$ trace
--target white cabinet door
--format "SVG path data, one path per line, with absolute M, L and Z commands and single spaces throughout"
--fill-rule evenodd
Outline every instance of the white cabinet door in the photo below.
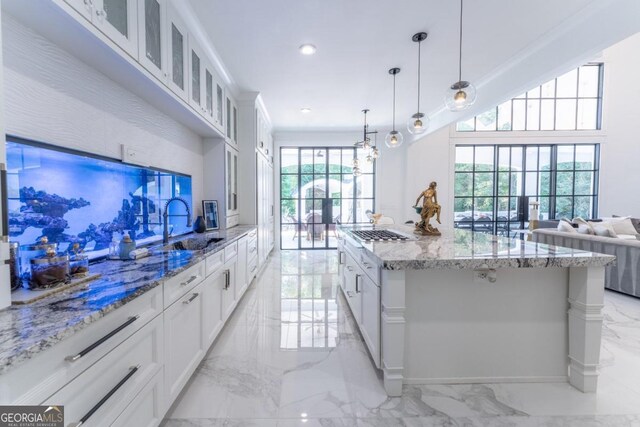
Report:
M 215 81 L 215 114 L 214 125 L 222 132 L 224 132 L 224 120 L 225 110 L 224 106 L 225 102 L 225 90 L 220 78 Z
M 92 0 L 94 5 L 93 12 L 92 21 L 95 26 L 115 43 L 119 46 L 134 58 L 138 58 L 138 9 L 137 0 Z
M 224 264 L 223 274 L 225 277 L 225 281 L 222 290 L 222 295 L 221 299 L 222 303 L 222 317 L 223 321 L 226 321 L 235 307 L 235 294 L 236 270 L 237 266 L 236 257 Z
M 165 351 L 165 402 L 169 405 L 173 402 L 196 368 L 204 354 L 205 346 L 203 341 L 202 324 L 203 303 L 202 292 L 202 282 L 164 311 Z
M 361 281 L 363 276 L 354 259 L 349 255 L 347 255 L 347 262 L 345 268 L 345 288 L 344 286 L 347 301 L 351 309 L 353 315 L 358 325 L 360 325 L 362 316 L 361 291 Z
M 224 292 L 226 276 L 220 268 L 217 271 L 206 278 L 202 285 L 203 311 L 203 338 L 205 346 L 205 351 L 212 344 L 223 325 L 222 318 L 222 297 L 221 292 Z
M 225 91 L 221 79 L 210 62 L 205 59 L 203 68 L 204 72 L 203 81 L 205 115 L 207 120 L 219 130 L 224 132 L 224 109 Z
M 167 83 L 170 89 L 177 95 L 185 101 L 189 101 L 188 91 L 189 87 L 188 80 L 189 53 L 188 34 L 187 28 L 175 8 L 172 2 L 169 2 L 167 9 L 167 29 L 168 33 L 167 42 L 167 51 L 166 56 L 169 62 Z
M 166 28 L 167 21 L 166 16 L 166 0 L 139 0 L 138 3 L 139 26 L 138 30 L 139 46 L 139 53 L 138 57 L 141 65 L 160 80 L 166 83 L 168 76 L 168 62 L 166 46 L 167 33 Z
M 227 217 L 238 215 L 238 168 L 238 152 L 233 148 L 229 146 L 225 146 L 225 157 L 226 193 L 226 211 Z
M 240 299 L 244 293 L 247 287 L 248 283 L 247 276 L 248 278 L 248 263 L 247 265 L 248 258 L 248 237 L 245 236 L 238 241 L 237 269 L 236 278 L 236 300 Z
M 188 56 L 189 64 L 190 85 L 189 94 L 189 101 L 192 107 L 200 114 L 205 115 L 206 111 L 205 107 L 206 103 L 205 94 L 204 67 L 205 58 L 199 46 L 193 37 L 189 37 L 189 52 Z
M 366 275 L 362 275 L 359 280 L 359 289 L 362 296 L 362 315 L 360 328 L 366 344 L 377 367 L 380 368 L 380 331 L 381 313 L 380 288 Z

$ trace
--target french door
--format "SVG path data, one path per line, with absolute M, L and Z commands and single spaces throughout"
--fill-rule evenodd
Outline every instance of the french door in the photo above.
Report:
M 338 224 L 348 224 L 369 223 L 367 211 L 374 211 L 375 201 L 375 161 L 367 163 L 365 151 L 352 147 L 283 147 L 280 151 L 280 181 L 281 249 L 332 249 L 337 247 L 337 235 L 336 228 Z M 353 167 L 356 158 L 359 162 L 361 174 L 354 176 Z

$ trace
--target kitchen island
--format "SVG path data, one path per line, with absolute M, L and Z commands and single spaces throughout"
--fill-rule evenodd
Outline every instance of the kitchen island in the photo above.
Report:
M 415 236 L 410 227 L 394 225 L 386 228 L 408 239 L 391 241 L 366 241 L 355 236 L 354 231 L 373 229 L 369 227 L 341 227 L 339 237 L 339 270 L 341 287 L 375 364 L 383 373 L 385 389 L 390 396 L 400 396 L 403 384 L 525 382 L 567 382 L 583 392 L 595 392 L 597 388 L 604 290 L 604 267 L 616 259 L 612 256 L 516 240 L 458 229 L 442 230 L 442 236 Z

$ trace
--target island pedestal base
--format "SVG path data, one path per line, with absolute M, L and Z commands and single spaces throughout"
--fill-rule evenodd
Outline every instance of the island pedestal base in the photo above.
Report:
M 418 270 L 382 270 L 381 291 L 381 309 L 382 367 L 385 389 L 390 396 L 401 396 L 403 384 L 526 382 L 554 382 L 567 381 L 582 392 L 596 392 L 600 351 L 604 289 L 604 267 L 505 268 L 496 270 L 496 281 L 492 283 L 478 280 L 473 270 L 440 269 Z

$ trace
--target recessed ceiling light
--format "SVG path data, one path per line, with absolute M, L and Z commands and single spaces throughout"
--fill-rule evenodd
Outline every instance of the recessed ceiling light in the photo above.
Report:
M 300 52 L 304 55 L 312 55 L 316 52 L 316 48 L 314 45 L 310 44 L 304 44 L 299 47 Z
M 306 108 L 301 108 L 301 112 L 305 114 L 309 113 L 311 112 L 311 108 L 305 107 Z

